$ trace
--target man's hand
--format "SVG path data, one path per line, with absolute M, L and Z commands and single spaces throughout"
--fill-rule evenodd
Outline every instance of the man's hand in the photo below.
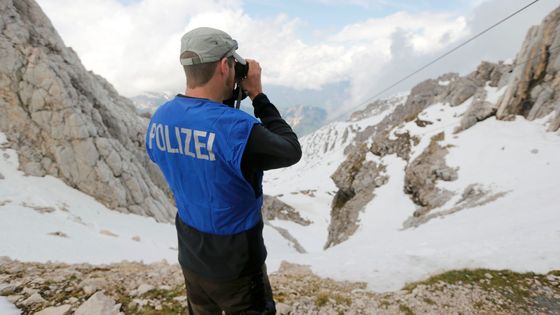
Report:
M 247 63 L 248 63 L 249 67 L 248 73 L 246 78 L 240 82 L 241 87 L 246 91 L 249 97 L 253 100 L 258 94 L 262 93 L 261 74 L 261 68 L 258 62 L 254 60 L 250 59 L 246 59 Z

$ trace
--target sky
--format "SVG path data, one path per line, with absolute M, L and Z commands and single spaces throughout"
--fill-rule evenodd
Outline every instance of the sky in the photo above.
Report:
M 257 59 L 263 69 L 264 90 L 275 104 L 280 106 L 305 105 L 325 107 L 331 116 L 367 103 L 373 95 L 470 37 L 531 2 L 531 0 L 458 0 L 452 1 L 432 0 L 410 1 L 366 0 L 313 0 L 291 1 L 253 0 L 38 0 L 39 4 L 50 18 L 66 44 L 77 52 L 86 68 L 100 74 L 111 82 L 122 95 L 130 97 L 147 92 L 166 92 L 174 94 L 184 92 L 185 81 L 183 72 L 178 60 L 181 35 L 195 27 L 206 26 L 223 29 L 239 42 L 239 53 L 246 58 Z M 389 91 L 383 97 L 409 89 L 423 79 L 436 77 L 446 72 L 470 73 L 482 60 L 495 61 L 514 58 L 529 27 L 540 23 L 547 13 L 560 5 L 560 0 L 541 0 L 527 10 L 462 49 Z

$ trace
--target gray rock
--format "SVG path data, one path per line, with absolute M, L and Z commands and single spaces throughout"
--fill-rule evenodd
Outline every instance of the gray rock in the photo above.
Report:
M 135 295 L 140 296 L 145 294 L 150 291 L 155 289 L 155 287 L 151 285 L 147 284 L 141 284 L 135 291 Z
M 487 101 L 486 100 L 487 94 L 485 90 L 480 90 L 474 98 L 469 108 L 465 113 L 462 118 L 460 124 L 454 131 L 456 133 L 463 131 L 473 126 L 477 123 L 495 115 L 497 111 L 497 105 Z
M 70 313 L 71 305 L 65 304 L 67 305 L 63 305 L 55 307 L 49 307 L 42 310 L 34 314 L 37 315 L 66 315 Z
M 34 305 L 37 304 L 42 304 L 46 302 L 46 300 L 38 293 L 34 293 L 22 302 L 23 305 L 28 306 Z
M 0 283 L 0 296 L 5 296 L 13 294 L 17 289 L 17 285 L 4 283 Z
M 104 294 L 100 291 L 93 295 L 76 310 L 75 315 L 118 315 L 123 314 L 119 311 L 121 304 L 116 304 L 114 300 Z
M 108 207 L 114 209 L 123 208 L 130 212 L 153 216 L 156 220 L 171 222 L 174 218 L 175 208 L 165 181 L 158 168 L 150 161 L 145 152 L 144 143 L 147 121 L 136 113 L 131 101 L 119 95 L 107 81 L 85 69 L 72 49 L 64 46 L 63 42 L 39 6 L 33 0 L 3 1 L 2 14 L 11 18 L 2 20 L 0 39 L 2 62 L 0 66 L 0 92 L 3 104 L 0 108 L 0 132 L 4 133 L 20 157 L 20 169 L 28 175 L 39 176 L 50 175 L 60 178 L 66 183 L 94 197 Z
M 474 95 L 477 91 L 477 87 L 473 81 L 466 79 L 460 79 L 455 81 L 450 85 L 451 93 L 448 99 L 451 106 L 457 106 L 462 104 Z
M 557 8 L 548 15 L 541 25 L 532 27 L 528 32 L 517 57 L 511 76 L 509 85 L 502 99 L 498 102 L 497 111 L 497 119 L 507 119 L 513 115 L 521 115 L 531 120 L 544 117 L 554 112 L 560 113 L 560 93 L 556 93 L 560 88 L 560 80 L 556 80 L 559 70 L 558 62 L 560 58 L 560 52 L 552 47 L 560 46 L 560 38 L 557 31 L 560 26 L 560 8 Z M 557 131 L 560 127 L 560 123 L 555 118 L 549 126 L 549 131 Z
M 424 152 L 408 165 L 405 172 L 405 192 L 410 195 L 413 202 L 421 207 L 413 214 L 416 216 L 424 215 L 432 209 L 439 207 L 443 205 L 454 195 L 450 192 L 437 187 L 437 181 L 455 181 L 458 177 L 457 170 L 447 166 L 445 162 L 445 155 L 449 152 L 438 144 L 438 140 L 443 139 L 443 133 L 432 138 L 430 145 L 426 148 Z
M 271 221 L 276 219 L 283 220 L 291 221 L 300 225 L 307 226 L 313 222 L 303 218 L 294 208 L 278 199 L 277 197 L 272 197 L 265 194 L 262 210 L 263 218 L 267 221 Z
M 80 282 L 78 286 L 88 295 L 92 294 L 97 291 L 104 287 L 107 283 L 105 279 L 99 278 L 87 278 Z
M 278 303 L 277 302 L 276 307 L 277 314 L 282 315 L 289 315 L 292 310 L 292 309 L 289 305 L 282 303 Z
M 366 161 L 366 156 L 369 151 L 367 144 L 361 144 L 360 149 L 351 153 L 346 160 L 342 163 L 331 177 L 335 183 L 339 190 L 334 197 L 331 206 L 331 220 L 329 226 L 329 233 L 327 241 L 324 247 L 327 248 L 341 243 L 353 235 L 359 226 L 359 214 L 367 203 L 373 199 L 375 189 L 385 184 L 388 180 L 388 176 L 385 175 L 386 166 L 378 164 L 372 161 Z
M 416 136 L 412 136 L 407 132 L 403 133 L 398 133 L 393 136 L 397 137 L 394 140 L 389 138 L 388 133 L 383 133 L 378 135 L 371 146 L 370 151 L 374 154 L 381 157 L 388 155 L 395 154 L 404 160 L 409 160 L 411 150 L 413 146 L 419 144 L 419 140 Z

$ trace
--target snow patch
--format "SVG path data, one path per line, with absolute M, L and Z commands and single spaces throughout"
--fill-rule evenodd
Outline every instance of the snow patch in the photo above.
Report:
M 19 315 L 22 313 L 21 312 L 17 307 L 7 300 L 7 298 L 0 296 L 0 314 L 5 315 Z
M 487 84 L 485 88 L 487 93 L 486 100 L 487 101 L 493 104 L 496 104 L 503 95 L 506 90 L 507 90 L 507 86 L 501 87 L 503 88 L 492 87 Z

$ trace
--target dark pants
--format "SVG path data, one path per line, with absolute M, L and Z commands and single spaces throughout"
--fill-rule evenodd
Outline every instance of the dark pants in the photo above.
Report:
M 275 306 L 272 296 L 272 291 L 266 270 L 266 266 L 263 264 L 262 271 L 255 274 L 228 281 L 223 281 L 211 280 L 192 273 L 183 269 L 186 287 L 189 310 L 189 315 L 221 315 L 223 310 L 228 315 L 237 314 L 242 315 L 261 314 L 272 315 L 276 313 Z

